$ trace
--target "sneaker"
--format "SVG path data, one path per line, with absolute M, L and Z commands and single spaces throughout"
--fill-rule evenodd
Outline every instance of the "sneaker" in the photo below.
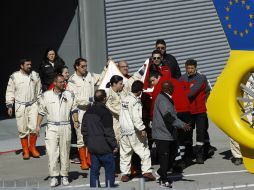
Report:
M 165 188 L 172 188 L 172 183 L 168 181 L 165 182 L 161 181 L 160 182 L 160 187 Z
M 144 177 L 146 181 L 155 181 L 156 179 L 151 172 L 147 173 L 144 173 L 143 176 Z
M 121 181 L 124 182 L 128 182 L 130 179 L 128 175 L 124 175 L 121 177 Z
M 68 186 L 69 184 L 68 177 L 64 176 L 66 177 L 62 177 L 62 183 L 64 186 Z
M 160 175 L 159 175 L 158 171 L 155 171 L 156 180 L 159 180 L 160 179 Z
M 70 159 L 71 163 L 77 164 L 80 164 L 81 162 L 79 158 L 75 157 L 76 158 L 72 158 L 71 161 Z
M 237 165 L 241 165 L 243 163 L 242 158 L 235 158 L 234 161 L 234 165 L 239 166 Z
M 56 177 L 52 177 L 50 183 L 50 187 L 56 187 L 58 184 L 58 179 Z

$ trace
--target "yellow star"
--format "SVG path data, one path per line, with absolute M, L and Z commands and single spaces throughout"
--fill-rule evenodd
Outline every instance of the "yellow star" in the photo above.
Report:
M 251 14 L 249 16 L 251 20 L 253 18 L 253 14 Z
M 230 8 L 228 7 L 226 7 L 226 11 L 229 12 L 230 10 Z
M 233 3 L 232 0 L 231 2 L 230 0 L 229 3 L 232 7 Z
M 228 24 L 228 28 L 231 29 L 232 27 L 232 25 L 230 24 Z
M 245 29 L 245 33 L 248 34 L 249 30 L 248 32 L 248 29 Z
M 242 2 L 242 6 L 243 5 L 245 4 L 245 0 L 240 1 Z
M 240 32 L 240 36 L 243 37 L 243 32 Z
M 238 3 L 238 0 L 235 0 L 235 3 Z
M 246 10 L 250 10 L 250 5 L 246 5 Z
M 236 30 L 234 30 L 234 35 L 237 35 L 238 33 L 238 31 Z
M 228 20 L 229 20 L 229 16 L 226 16 L 225 19 Z
M 251 26 L 253 25 L 251 21 L 249 24 L 249 27 L 253 27 Z

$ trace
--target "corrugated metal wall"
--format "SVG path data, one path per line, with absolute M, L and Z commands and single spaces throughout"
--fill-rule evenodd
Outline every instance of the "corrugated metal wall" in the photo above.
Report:
M 147 0 L 130 0 L 126 1 L 120 0 L 105 0 L 106 24 L 108 55 L 113 57 L 117 62 L 121 59 L 125 59 L 129 64 L 129 69 L 131 73 L 137 70 L 151 54 L 154 49 L 156 39 L 165 39 L 167 46 L 167 52 L 174 55 L 178 61 L 183 74 L 185 72 L 184 67 L 185 60 L 189 58 L 193 58 L 198 60 L 198 67 L 201 72 L 207 75 L 213 85 L 223 68 L 229 55 L 229 47 L 215 9 L 211 0 L 159 0 L 155 1 Z

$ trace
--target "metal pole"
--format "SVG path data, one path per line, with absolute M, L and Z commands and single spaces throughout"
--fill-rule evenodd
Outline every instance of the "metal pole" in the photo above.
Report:
M 145 183 L 144 178 L 140 178 L 139 183 L 140 181 L 140 185 L 139 188 L 140 186 L 139 190 L 145 190 Z

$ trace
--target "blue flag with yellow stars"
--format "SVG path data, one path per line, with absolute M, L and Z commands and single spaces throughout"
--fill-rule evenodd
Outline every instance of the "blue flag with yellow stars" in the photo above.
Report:
M 225 33 L 227 37 L 231 50 L 254 50 L 254 0 L 213 0 L 216 9 Z

